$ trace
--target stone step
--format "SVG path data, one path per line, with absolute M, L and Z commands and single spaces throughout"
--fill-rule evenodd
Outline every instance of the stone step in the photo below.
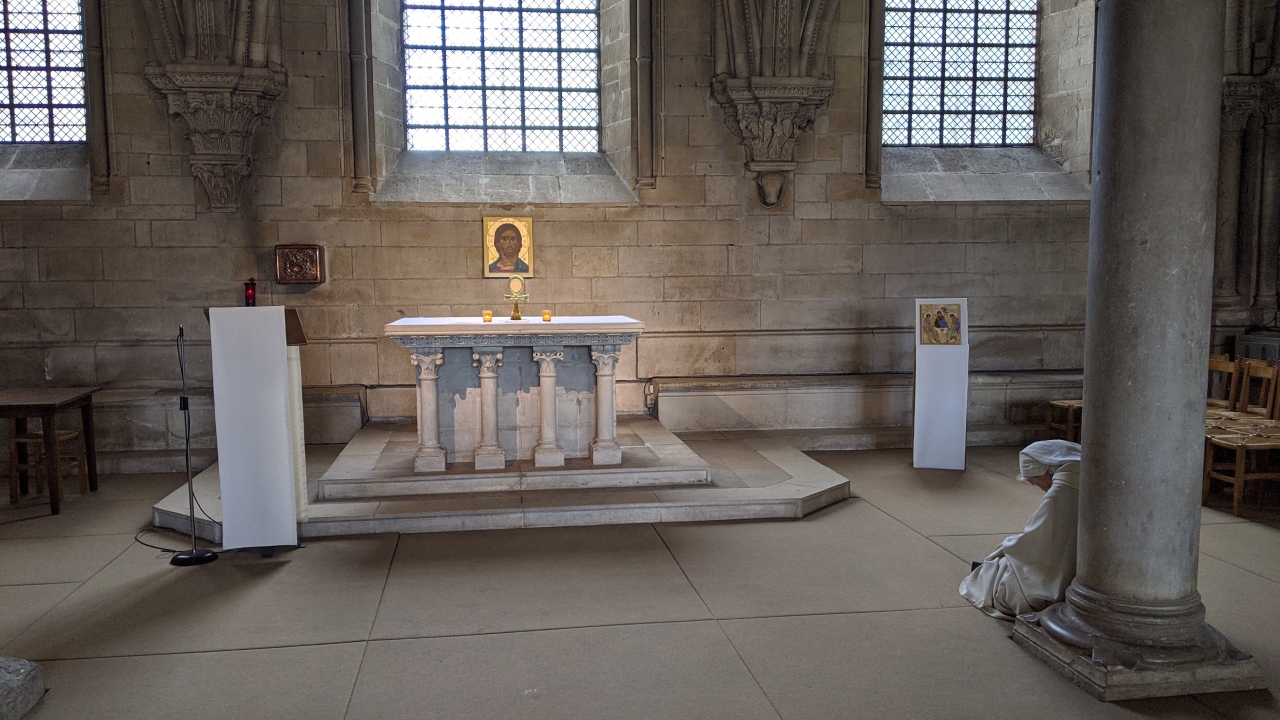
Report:
M 413 424 L 376 421 L 359 430 L 318 481 L 316 499 L 324 500 L 469 493 L 482 493 L 601 488 L 627 488 L 711 484 L 709 465 L 649 416 L 621 416 L 617 433 L 623 453 L 620 465 L 596 466 L 587 458 L 570 458 L 562 468 L 536 467 L 531 459 L 516 460 L 501 470 L 476 470 L 472 463 L 453 463 L 444 472 L 414 472 L 414 457 L 417 449 L 416 430 Z
M 587 459 L 570 460 L 563 469 L 534 468 L 530 462 L 522 460 L 503 472 L 476 471 L 470 464 L 441 473 L 406 475 L 374 479 L 357 477 L 347 478 L 326 476 L 319 481 L 319 499 L 323 500 L 474 493 L 537 491 L 597 488 L 625 488 L 710 485 L 711 480 L 707 468 L 645 467 L 637 462 L 627 462 L 631 449 L 624 448 L 624 463 L 615 467 L 593 467 Z
M 698 432 L 680 432 L 679 437 L 686 440 L 719 439 L 737 439 L 768 437 L 780 439 L 802 452 L 911 448 L 913 443 L 913 428 L 894 426 L 886 427 L 835 428 L 806 430 L 753 430 Z M 1043 424 L 1010 424 L 1006 425 L 970 425 L 967 430 L 966 446 L 1025 445 L 1043 437 L 1044 429 Z
M 710 466 L 714 484 L 681 487 L 545 489 L 508 492 L 426 495 L 339 500 L 312 498 L 299 525 L 300 538 L 387 532 L 438 532 L 463 530 L 665 522 L 797 518 L 850 497 L 848 480 L 777 437 L 759 436 L 720 443 L 734 446 L 735 452 L 721 452 Z M 221 507 L 216 464 L 196 477 L 194 485 L 201 509 L 197 509 L 196 535 L 214 543 L 221 543 Z M 152 508 L 154 525 L 190 533 L 186 487 L 182 486 Z M 634 430 L 651 443 L 689 450 L 688 446 L 650 419 Z M 314 476 L 321 475 L 327 458 L 334 458 L 332 451 L 313 445 L 308 448 L 308 462 Z
M 872 373 L 853 375 L 656 378 L 651 382 L 656 389 L 656 409 L 662 424 L 674 432 L 832 430 L 848 433 L 861 432 L 863 445 L 828 449 L 861 449 L 871 447 L 902 447 L 901 432 L 909 437 L 913 411 L 913 376 L 909 373 Z M 1083 379 L 1079 372 L 1035 371 L 1003 372 L 974 371 L 969 374 L 968 413 L 972 444 L 988 444 L 981 433 L 996 433 L 999 426 L 1006 426 L 1016 435 L 1020 426 L 1043 424 L 1049 399 L 1079 398 Z M 873 440 L 887 444 L 866 445 Z

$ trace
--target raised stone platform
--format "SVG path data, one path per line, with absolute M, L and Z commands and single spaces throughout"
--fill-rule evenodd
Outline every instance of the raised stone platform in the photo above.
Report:
M 414 424 L 385 422 L 372 423 L 360 430 L 319 480 L 317 500 L 326 500 L 396 496 L 582 489 L 619 488 L 666 485 L 707 485 L 711 482 L 707 463 L 682 444 L 647 444 L 629 426 L 620 426 L 619 440 L 622 445 L 622 464 L 613 466 L 595 466 L 589 458 L 570 458 L 562 468 L 537 468 L 531 459 L 511 462 L 504 471 L 476 470 L 473 463 L 454 463 L 444 472 L 414 473 L 414 459 L 417 448 L 417 437 Z
M 547 488 L 548 483 L 570 484 L 577 468 L 562 469 L 565 480 L 515 467 L 506 483 L 542 483 L 544 487 L 460 493 L 421 492 L 409 494 L 403 491 L 439 481 L 440 475 L 422 475 L 411 480 L 397 469 L 404 461 L 397 434 L 414 437 L 412 424 L 375 424 L 363 431 L 339 453 L 334 446 L 308 446 L 310 500 L 298 532 L 304 538 L 383 532 L 433 532 L 482 529 L 690 521 L 797 518 L 849 497 L 848 480 L 782 440 L 764 434 L 716 443 L 715 452 L 703 457 L 649 416 L 621 416 L 618 435 L 625 457 L 636 458 L 635 479 L 656 478 L 657 484 L 605 487 Z M 196 495 L 207 517 L 197 508 L 196 533 L 210 542 L 221 543 L 221 511 L 216 464 L 195 478 Z M 328 477 L 328 489 L 352 492 L 361 480 L 351 472 L 358 461 L 372 473 L 385 472 L 392 478 L 384 489 L 400 493 L 341 499 L 319 497 L 321 479 Z M 183 532 L 190 532 L 185 485 L 153 507 L 153 524 Z M 388 480 L 371 475 L 366 494 Z M 599 480 L 600 467 L 582 473 L 582 477 Z M 704 479 L 701 484 L 687 484 L 699 472 Z

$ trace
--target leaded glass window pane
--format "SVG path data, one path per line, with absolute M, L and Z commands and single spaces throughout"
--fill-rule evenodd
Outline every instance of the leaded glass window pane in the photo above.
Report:
M 598 0 L 419 0 L 404 4 L 407 142 L 410 150 L 598 152 L 600 125 Z
M 1037 0 L 886 0 L 885 23 L 884 92 L 882 143 L 886 146 L 1017 146 L 1034 144 L 1036 53 L 1038 22 Z
M 0 143 L 45 143 L 82 142 L 86 140 L 86 121 L 84 53 L 80 0 L 3 0 L 0 4 L 0 108 Z

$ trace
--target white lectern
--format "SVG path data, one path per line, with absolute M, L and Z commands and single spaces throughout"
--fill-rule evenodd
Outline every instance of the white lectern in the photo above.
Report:
M 224 548 L 263 547 L 297 544 L 297 500 L 295 492 L 295 422 L 292 413 L 284 307 L 210 308 L 214 405 L 222 504 Z
M 963 470 L 965 465 L 969 347 L 967 300 L 963 298 L 917 299 L 915 303 L 915 339 L 916 359 L 914 385 L 914 424 L 913 467 L 923 468 Z

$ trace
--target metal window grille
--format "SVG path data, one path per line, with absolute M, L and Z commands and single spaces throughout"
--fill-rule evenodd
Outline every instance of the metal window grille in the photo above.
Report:
M 3 64 L 0 98 L 0 143 L 43 143 L 84 142 L 87 136 L 86 123 L 84 52 L 80 0 L 4 0 L 0 5 L 0 60 Z
M 885 27 L 883 146 L 1006 146 L 1031 145 L 1034 141 L 1036 54 L 1038 21 L 1036 0 L 886 0 Z
M 404 5 L 407 142 L 410 150 L 598 152 L 600 139 L 599 42 L 598 0 L 411 0 Z

